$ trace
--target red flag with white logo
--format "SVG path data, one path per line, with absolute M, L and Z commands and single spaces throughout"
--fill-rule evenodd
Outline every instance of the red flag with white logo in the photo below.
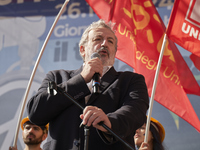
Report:
M 116 30 L 116 34 L 119 40 L 118 44 L 118 48 L 116 57 L 129 65 L 134 68 L 136 72 L 144 75 L 148 88 L 149 95 L 151 95 L 152 87 L 154 79 L 155 73 L 165 31 L 164 25 L 160 17 L 153 4 L 151 0 L 141 0 L 137 1 L 131 0 L 125 0 L 121 1 L 113 0 L 86 0 L 88 3 L 99 17 L 100 18 L 109 21 L 115 22 L 117 27 Z M 168 40 L 166 44 L 165 50 L 161 67 L 158 79 L 157 87 L 155 95 L 155 100 L 179 116 L 185 120 L 193 126 L 200 132 L 200 122 L 186 94 L 187 93 L 193 94 L 200 95 L 200 88 L 193 75 L 188 67 L 186 63 L 180 54 L 174 43 Z
M 166 32 L 169 38 L 176 43 L 181 46 L 185 49 L 200 57 L 200 1 L 198 0 L 176 0 L 174 4 L 173 9 L 171 14 L 169 23 L 167 28 L 167 32 Z

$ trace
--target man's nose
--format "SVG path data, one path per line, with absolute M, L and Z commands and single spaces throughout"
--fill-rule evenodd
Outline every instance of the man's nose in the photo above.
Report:
M 101 46 L 103 46 L 107 47 L 108 42 L 105 38 L 102 42 Z

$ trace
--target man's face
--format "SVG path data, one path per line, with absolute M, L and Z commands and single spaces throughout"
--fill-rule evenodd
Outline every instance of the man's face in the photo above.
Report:
M 80 51 L 82 56 L 85 58 L 85 62 L 89 61 L 91 59 L 91 55 L 95 52 L 97 52 L 100 54 L 101 58 L 100 58 L 104 66 L 111 66 L 114 64 L 116 51 L 115 49 L 115 45 L 116 41 L 114 33 L 108 29 L 101 27 L 103 28 L 94 29 L 90 31 L 88 37 L 88 41 L 85 45 L 80 47 Z
M 39 126 L 30 124 L 26 124 L 24 127 L 24 129 L 22 133 L 22 137 L 25 144 L 30 145 L 35 145 L 39 144 L 44 140 L 46 139 L 47 135 L 47 134 L 43 132 L 43 131 Z

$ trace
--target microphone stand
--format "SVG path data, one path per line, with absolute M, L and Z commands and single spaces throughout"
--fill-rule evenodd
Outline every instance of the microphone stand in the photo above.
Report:
M 55 82 L 51 81 L 47 84 L 49 85 L 49 90 L 48 88 L 50 95 L 54 95 L 54 90 L 55 90 L 60 93 L 62 94 L 70 100 L 81 109 L 84 110 L 84 107 L 79 104 L 75 99 L 74 101 L 74 98 L 61 88 L 57 86 Z M 107 126 L 102 122 L 99 122 L 98 124 L 105 128 L 108 131 L 117 139 L 127 146 L 129 148 L 132 150 L 133 150 L 135 149 L 126 142 L 119 136 L 114 132 Z M 86 138 L 85 139 L 85 148 L 86 148 L 85 150 L 89 149 L 88 148 L 89 132 L 89 127 L 86 127 L 85 125 L 85 133 L 84 133 Z
M 86 125 L 84 127 L 84 134 L 85 138 L 84 145 L 84 150 L 88 150 L 89 140 L 90 131 L 90 127 Z

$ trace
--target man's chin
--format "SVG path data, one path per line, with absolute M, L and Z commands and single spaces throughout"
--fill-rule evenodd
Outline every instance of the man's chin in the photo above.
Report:
M 38 141 L 33 140 L 29 141 L 25 141 L 23 142 L 27 145 L 37 145 L 41 143 L 43 141 Z
M 109 64 L 109 60 L 107 56 L 104 56 L 100 58 L 102 62 L 102 63 L 104 66 Z
M 42 139 L 37 139 L 29 138 L 25 140 L 24 139 L 24 143 L 27 145 L 36 145 L 41 143 L 42 141 Z

